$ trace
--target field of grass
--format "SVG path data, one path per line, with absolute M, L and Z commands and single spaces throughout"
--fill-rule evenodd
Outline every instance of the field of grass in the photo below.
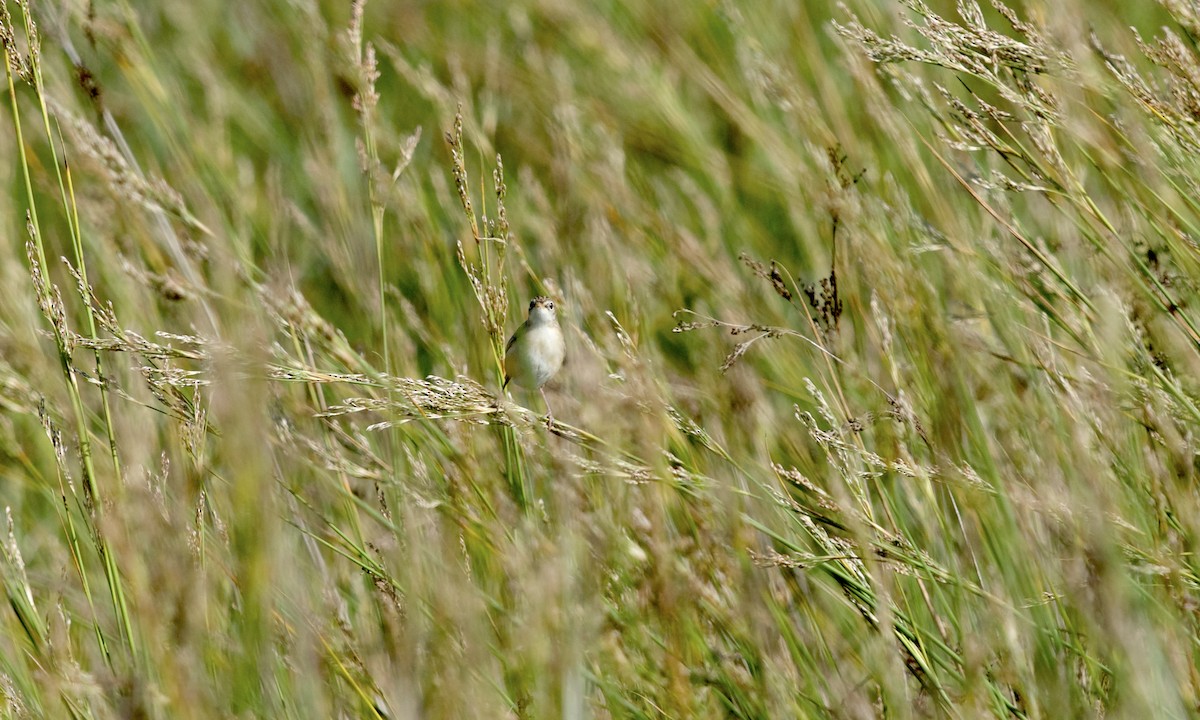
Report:
M 1200 9 L 1189 1 L 1031 0 L 1023 3 L 605 0 L 188 2 L 0 0 L 7 80 L 0 128 L 0 474 L 0 718 L 1185 718 L 1200 712 L 1200 110 Z M 538 394 L 501 393 L 503 346 L 533 295 L 555 297 L 568 339 L 568 364 L 547 389 L 553 420 Z

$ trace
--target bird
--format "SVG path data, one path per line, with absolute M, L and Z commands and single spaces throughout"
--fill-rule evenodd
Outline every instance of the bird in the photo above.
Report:
M 527 320 L 516 330 L 507 342 L 504 361 L 505 377 L 502 388 L 507 389 L 510 382 L 530 390 L 539 390 L 546 406 L 548 419 L 553 415 L 544 391 L 544 385 L 562 368 L 565 358 L 565 339 L 557 319 L 555 304 L 552 298 L 541 296 L 530 300 Z

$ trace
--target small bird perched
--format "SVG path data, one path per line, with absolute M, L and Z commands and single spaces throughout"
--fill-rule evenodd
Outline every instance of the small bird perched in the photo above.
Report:
M 548 418 L 552 413 L 542 387 L 561 369 L 565 359 L 565 340 L 557 320 L 554 301 L 547 297 L 535 297 L 529 304 L 528 318 L 513 334 L 506 346 L 504 388 L 511 382 L 531 390 L 539 390 L 546 405 Z

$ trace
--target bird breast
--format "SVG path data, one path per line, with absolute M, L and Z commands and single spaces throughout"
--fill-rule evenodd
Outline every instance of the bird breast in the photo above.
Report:
M 540 324 L 528 329 L 523 337 L 517 341 L 506 355 L 506 369 L 513 382 L 530 389 L 539 389 L 562 367 L 565 355 L 564 339 L 560 327 L 556 324 Z

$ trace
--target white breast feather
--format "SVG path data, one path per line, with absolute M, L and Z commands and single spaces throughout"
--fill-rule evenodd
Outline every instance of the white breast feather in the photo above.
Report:
M 516 343 L 510 351 L 510 355 L 517 355 L 516 362 L 506 361 L 513 380 L 516 384 L 532 389 L 541 388 L 563 365 L 565 352 L 563 347 L 561 329 L 556 325 L 544 325 L 529 330 L 521 342 Z

